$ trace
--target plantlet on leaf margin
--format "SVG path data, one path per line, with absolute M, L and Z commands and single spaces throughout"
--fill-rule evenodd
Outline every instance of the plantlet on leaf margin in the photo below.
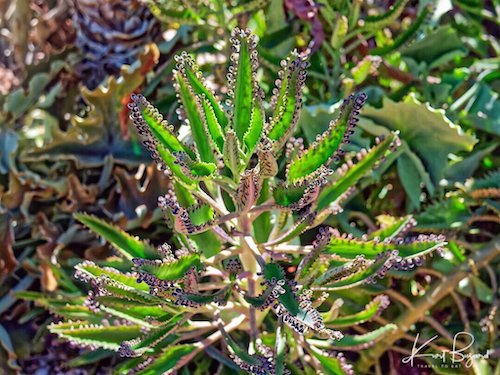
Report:
M 122 256 L 134 264 L 127 273 L 88 262 L 76 266 L 78 277 L 93 288 L 82 308 L 93 311 L 92 321 L 78 320 L 69 310 L 60 315 L 68 321 L 50 325 L 51 331 L 77 344 L 110 349 L 132 358 L 117 369 L 118 373 L 148 374 L 173 371 L 188 364 L 203 350 L 218 361 L 257 374 L 284 374 L 291 368 L 313 367 L 325 373 L 352 373 L 342 355 L 328 356 L 320 347 L 351 349 L 368 346 L 395 328 L 390 324 L 367 334 L 358 336 L 345 335 L 333 329 L 363 323 L 378 315 L 388 304 L 387 297 L 379 295 L 359 313 L 336 318 L 332 311 L 319 312 L 318 305 L 331 305 L 325 293 L 375 282 L 394 268 L 403 269 L 417 264 L 416 260 L 446 245 L 443 237 L 421 235 L 414 240 L 406 241 L 404 235 L 414 221 L 377 231 L 374 238 L 356 238 L 341 234 L 334 228 L 321 227 L 313 246 L 293 246 L 289 243 L 306 231 L 321 225 L 330 214 L 337 212 L 358 181 L 380 164 L 399 143 L 397 134 L 393 133 L 377 141 L 370 150 L 364 150 L 336 171 L 331 163 L 344 155 L 343 144 L 348 143 L 366 98 L 363 93 L 353 95 L 344 101 L 339 116 L 315 142 L 304 148 L 291 139 L 301 106 L 301 91 L 306 79 L 306 57 L 294 52 L 284 61 L 273 93 L 271 117 L 266 117 L 262 103 L 264 95 L 256 80 L 258 61 L 255 36 L 247 30 L 235 29 L 232 35 L 232 53 L 228 76 L 228 100 L 224 103 L 209 89 L 192 58 L 186 52 L 178 56 L 175 76 L 181 117 L 191 131 L 191 140 L 179 139 L 173 128 L 142 95 L 132 95 L 131 118 L 146 146 L 161 169 L 171 176 L 172 192 L 158 199 L 166 218 L 175 230 L 171 242 L 176 250 L 166 243 L 156 248 L 93 216 L 78 214 L 77 219 L 115 246 Z M 208 348 L 218 346 L 222 338 L 233 361 Z M 299 265 L 293 278 L 288 277 L 283 265 Z M 316 360 L 305 363 L 303 352 Z M 277 176 L 287 176 L 282 182 Z

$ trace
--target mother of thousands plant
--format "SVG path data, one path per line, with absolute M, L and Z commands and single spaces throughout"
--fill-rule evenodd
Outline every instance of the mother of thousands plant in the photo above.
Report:
M 126 271 L 86 261 L 77 265 L 75 276 L 90 285 L 91 289 L 85 301 L 53 302 L 52 311 L 68 320 L 50 325 L 50 331 L 76 344 L 116 351 L 129 359 L 116 369 L 117 373 L 151 374 L 174 371 L 186 365 L 203 351 L 225 365 L 255 374 L 311 373 L 316 370 L 328 374 L 353 372 L 343 356 L 328 350 L 364 348 L 395 327 L 388 325 L 362 335 L 345 335 L 336 329 L 366 322 L 381 312 L 388 304 L 387 296 L 378 295 L 361 312 L 338 317 L 339 303 L 327 299 L 337 291 L 375 282 L 393 269 L 404 270 L 419 264 L 425 255 L 444 247 L 444 238 L 434 235 L 405 238 L 404 234 L 415 222 L 405 217 L 361 238 L 339 233 L 337 229 L 319 226 L 330 215 L 341 211 L 342 202 L 360 178 L 378 166 L 398 144 L 397 133 L 378 140 L 371 150 L 363 150 L 340 167 L 332 169 L 343 154 L 342 145 L 348 143 L 366 98 L 364 93 L 352 95 L 343 102 L 337 119 L 306 149 L 301 140 L 292 138 L 301 106 L 301 92 L 306 79 L 306 57 L 294 52 L 283 62 L 270 105 L 270 117 L 265 116 L 263 94 L 256 81 L 258 62 L 255 36 L 248 31 L 237 29 L 232 33 L 232 55 L 228 75 L 228 99 L 224 106 L 206 85 L 192 58 L 185 53 L 177 57 L 176 88 L 181 107 L 179 113 L 191 132 L 181 139 L 150 103 L 141 95 L 132 96 L 131 117 L 144 143 L 161 168 L 171 176 L 172 192 L 159 198 L 159 204 L 173 229 L 172 243 L 154 247 L 93 216 L 77 214 L 77 219 L 110 242 L 130 266 Z M 317 236 L 312 245 L 298 245 L 301 233 L 316 228 Z

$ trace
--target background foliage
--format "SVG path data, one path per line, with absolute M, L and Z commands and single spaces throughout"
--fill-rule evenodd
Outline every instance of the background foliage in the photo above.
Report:
M 158 196 L 167 192 L 170 182 L 152 163 L 129 120 L 130 93 L 142 92 L 178 130 L 181 125 L 176 115 L 177 104 L 173 82 L 174 56 L 181 51 L 191 52 L 213 88 L 224 93 L 232 28 L 248 27 L 260 37 L 258 81 L 265 94 L 270 98 L 281 60 L 294 48 L 311 53 L 302 111 L 295 136 L 310 144 L 325 130 L 346 96 L 363 90 L 369 97 L 347 151 L 354 154 L 374 144 L 374 138 L 398 130 L 402 145 L 377 169 L 363 178 L 356 191 L 343 204 L 344 212 L 328 218 L 325 223 L 358 237 L 409 215 L 418 223 L 412 232 L 445 233 L 449 245 L 444 257 L 430 258 L 422 268 L 393 275 L 373 289 L 361 287 L 354 293 L 337 293 L 328 303 L 342 297 L 341 313 L 347 315 L 362 309 L 373 294 L 384 292 L 392 303 L 374 322 L 351 329 L 351 334 L 362 334 L 380 324 L 394 322 L 398 329 L 368 348 L 354 347 L 343 352 L 359 373 L 411 371 L 401 360 L 411 348 L 416 334 L 429 338 L 438 333 L 433 350 L 451 347 L 455 332 L 472 332 L 476 338 L 472 354 L 498 347 L 498 246 L 500 173 L 498 169 L 499 115 L 498 4 L 488 1 L 292 1 L 265 0 L 241 1 L 46 1 L 21 0 L 16 2 L 0 1 L 0 239 L 0 345 L 1 371 L 31 373 L 38 368 L 50 373 L 93 373 L 118 367 L 123 360 L 70 347 L 47 332 L 47 326 L 58 319 L 46 311 L 55 309 L 39 296 L 84 298 L 86 287 L 73 279 L 74 265 L 83 260 L 115 263 L 115 251 L 81 226 L 72 214 L 81 211 L 99 216 L 130 233 L 158 245 L 171 237 L 156 203 Z M 219 365 L 201 353 L 187 372 L 231 371 L 228 364 Z M 494 361 L 477 359 L 469 371 L 480 374 L 498 371 Z M 305 232 L 299 242 L 310 245 L 315 233 Z M 435 367 L 428 372 L 446 372 L 445 368 Z

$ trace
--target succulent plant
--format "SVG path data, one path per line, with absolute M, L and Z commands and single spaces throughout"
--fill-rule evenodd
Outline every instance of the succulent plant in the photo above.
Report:
M 82 53 L 83 59 L 78 67 L 83 82 L 89 89 L 95 89 L 107 75 L 118 75 L 123 64 L 130 65 L 135 62 L 146 44 L 154 40 L 159 35 L 159 25 L 147 7 L 138 0 L 116 1 L 109 1 L 103 2 L 91 0 L 72 1 L 74 12 L 74 22 L 76 30 L 76 44 Z
M 404 217 L 358 239 L 322 224 L 329 216 L 342 211 L 342 202 L 355 188 L 357 181 L 382 163 L 399 143 L 395 132 L 337 166 L 355 126 L 366 97 L 363 93 L 352 95 L 343 102 L 337 118 L 315 142 L 306 146 L 301 139 L 292 138 L 301 107 L 301 93 L 306 80 L 307 57 L 294 51 L 283 63 L 269 107 L 264 105 L 264 94 L 257 82 L 258 57 L 255 37 L 248 30 L 234 29 L 231 40 L 232 54 L 228 77 L 228 101 L 222 102 L 206 85 L 192 58 L 186 53 L 179 54 L 174 74 L 180 107 L 179 114 L 186 124 L 177 135 L 174 129 L 142 95 L 132 95 L 131 118 L 144 142 L 161 169 L 170 175 L 172 190 L 159 198 L 159 204 L 173 229 L 173 236 L 158 246 L 141 240 L 94 216 L 77 213 L 76 218 L 115 247 L 123 260 L 113 266 L 86 261 L 77 265 L 75 277 L 89 285 L 91 289 L 86 298 L 64 300 L 47 297 L 43 302 L 64 321 L 50 325 L 50 331 L 75 344 L 114 351 L 131 358 L 116 369 L 118 373 L 150 374 L 173 371 L 187 365 L 202 352 L 226 366 L 256 374 L 309 373 L 315 369 L 327 374 L 350 373 L 352 368 L 338 350 L 364 348 L 392 331 L 396 326 L 389 324 L 359 335 L 348 335 L 340 331 L 373 319 L 388 305 L 388 297 L 378 294 L 361 312 L 338 317 L 340 301 L 331 302 L 338 291 L 372 283 L 394 269 L 401 271 L 419 265 L 424 257 L 446 246 L 443 236 L 422 234 L 415 238 L 405 236 L 415 221 Z M 301 235 L 307 231 L 317 237 L 310 245 L 301 243 Z

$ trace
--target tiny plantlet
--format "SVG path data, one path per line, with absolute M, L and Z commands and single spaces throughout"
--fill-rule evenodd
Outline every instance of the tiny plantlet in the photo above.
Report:
M 353 373 L 352 367 L 339 351 L 365 348 L 396 328 L 392 323 L 363 334 L 349 335 L 346 330 L 377 317 L 389 304 L 388 297 L 375 291 L 363 310 L 347 315 L 339 315 L 341 300 L 336 298 L 337 292 L 373 284 L 390 272 L 401 272 L 419 265 L 425 256 L 446 246 L 443 236 L 424 234 L 409 239 L 406 234 L 416 222 L 410 217 L 396 218 L 384 227 L 358 238 L 322 224 L 327 218 L 340 212 L 344 201 L 354 192 L 358 181 L 380 165 L 400 143 L 396 132 L 377 140 L 372 148 L 347 157 L 343 147 L 352 135 L 366 98 L 364 93 L 354 94 L 344 100 L 337 117 L 315 142 L 307 145 L 293 137 L 302 105 L 301 96 L 306 79 L 307 57 L 295 52 L 283 61 L 269 105 L 264 105 L 264 95 L 256 80 L 258 66 L 257 39 L 247 30 L 235 29 L 232 34 L 231 64 L 228 73 L 227 100 L 223 101 L 207 86 L 193 59 L 186 53 L 179 54 L 174 77 L 180 107 L 178 112 L 189 134 L 181 139 L 174 129 L 142 95 L 132 95 L 131 118 L 142 140 L 161 169 L 171 177 L 171 192 L 157 200 L 173 233 L 168 243 L 156 246 L 135 237 L 96 217 L 80 213 L 75 218 L 112 244 L 123 259 L 119 268 L 86 261 L 77 265 L 75 277 L 89 284 L 89 294 L 83 301 L 52 301 L 52 312 L 66 319 L 50 326 L 50 331 L 77 345 L 117 352 L 126 359 L 117 366 L 116 372 L 122 374 L 146 374 L 173 373 L 186 366 L 193 369 L 203 355 L 212 358 L 214 371 L 221 366 L 256 374 Z M 300 237 L 306 230 L 317 236 L 312 244 L 301 244 Z

